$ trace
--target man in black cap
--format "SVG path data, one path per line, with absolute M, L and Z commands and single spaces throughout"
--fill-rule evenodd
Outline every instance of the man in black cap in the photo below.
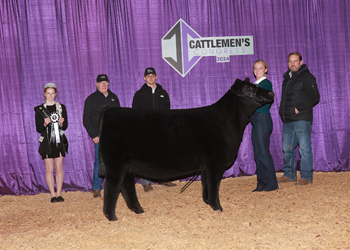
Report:
M 147 109 L 151 109 L 170 110 L 170 101 L 168 93 L 162 88 L 162 86 L 157 83 L 156 84 L 157 76 L 156 72 L 154 68 L 146 68 L 144 75 L 144 79 L 146 82 L 134 95 L 133 99 L 132 108 Z M 150 181 L 145 179 L 141 179 L 141 183 L 143 186 L 145 193 L 153 189 Z M 169 182 L 160 183 L 160 184 L 171 187 L 176 185 L 175 183 Z
M 96 86 L 97 90 L 86 98 L 84 106 L 83 124 L 92 140 L 94 144 L 95 148 L 95 156 L 93 178 L 92 191 L 93 189 L 93 197 L 96 198 L 101 197 L 101 190 L 102 186 L 101 184 L 103 179 L 98 176 L 99 161 L 99 157 L 98 153 L 99 149 L 100 128 L 99 123 L 100 113 L 104 107 L 108 106 L 113 107 L 120 107 L 120 103 L 118 97 L 114 93 L 109 90 L 109 81 L 107 75 L 103 74 L 99 74 L 96 80 Z

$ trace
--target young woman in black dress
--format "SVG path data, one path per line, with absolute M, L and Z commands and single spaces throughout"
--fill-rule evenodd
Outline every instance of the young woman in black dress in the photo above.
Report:
M 68 149 L 68 144 L 63 131 L 67 129 L 68 123 L 66 107 L 55 100 L 57 93 L 57 86 L 53 83 L 49 83 L 45 85 L 44 92 L 45 102 L 41 105 L 35 107 L 35 114 L 36 128 L 37 132 L 41 134 L 39 141 L 40 142 L 39 151 L 40 154 L 45 163 L 46 169 L 46 180 L 51 196 L 51 201 L 52 203 L 65 201 L 61 195 L 64 175 L 63 168 L 63 160 Z M 57 191 L 55 193 L 55 179 L 53 173 L 54 166 L 55 164 L 56 176 L 56 187 Z

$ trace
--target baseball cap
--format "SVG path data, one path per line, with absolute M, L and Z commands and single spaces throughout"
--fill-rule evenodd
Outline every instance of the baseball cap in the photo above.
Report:
M 109 80 L 106 74 L 99 74 L 97 77 L 96 82 L 100 82 L 105 81 L 109 82 Z
M 145 76 L 150 75 L 148 74 L 152 74 L 157 75 L 155 69 L 151 67 L 147 68 L 146 69 L 144 75 Z

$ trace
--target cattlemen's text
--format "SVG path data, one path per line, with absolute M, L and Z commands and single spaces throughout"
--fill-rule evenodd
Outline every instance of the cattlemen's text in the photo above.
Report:
M 214 39 L 202 40 L 190 40 L 189 43 L 189 48 L 193 49 L 204 48 L 220 48 L 233 47 L 237 47 L 246 46 L 246 47 L 250 46 L 250 38 L 236 38 L 234 39 L 218 39 L 212 40 Z

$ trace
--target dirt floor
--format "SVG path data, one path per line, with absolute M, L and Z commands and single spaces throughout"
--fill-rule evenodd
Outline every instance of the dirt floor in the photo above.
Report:
M 350 249 L 350 172 L 314 172 L 314 184 L 303 186 L 297 186 L 293 183 L 281 183 L 279 190 L 268 192 L 251 192 L 256 186 L 256 176 L 223 179 L 220 188 L 220 199 L 224 212 L 215 212 L 201 200 L 201 183 L 196 181 L 180 195 L 180 189 L 186 182 L 175 182 L 178 186 L 169 188 L 164 186 L 154 185 L 154 190 L 147 193 L 144 192 L 140 183 L 136 185 L 139 201 L 145 212 L 138 215 L 129 210 L 120 195 L 116 209 L 117 222 L 109 222 L 102 213 L 103 198 L 93 199 L 92 193 L 76 192 L 63 193 L 64 202 L 50 204 L 50 194 L 41 194 L 33 196 L 0 196 L 0 249 L 172 249 Z M 278 178 L 283 173 L 277 173 Z

